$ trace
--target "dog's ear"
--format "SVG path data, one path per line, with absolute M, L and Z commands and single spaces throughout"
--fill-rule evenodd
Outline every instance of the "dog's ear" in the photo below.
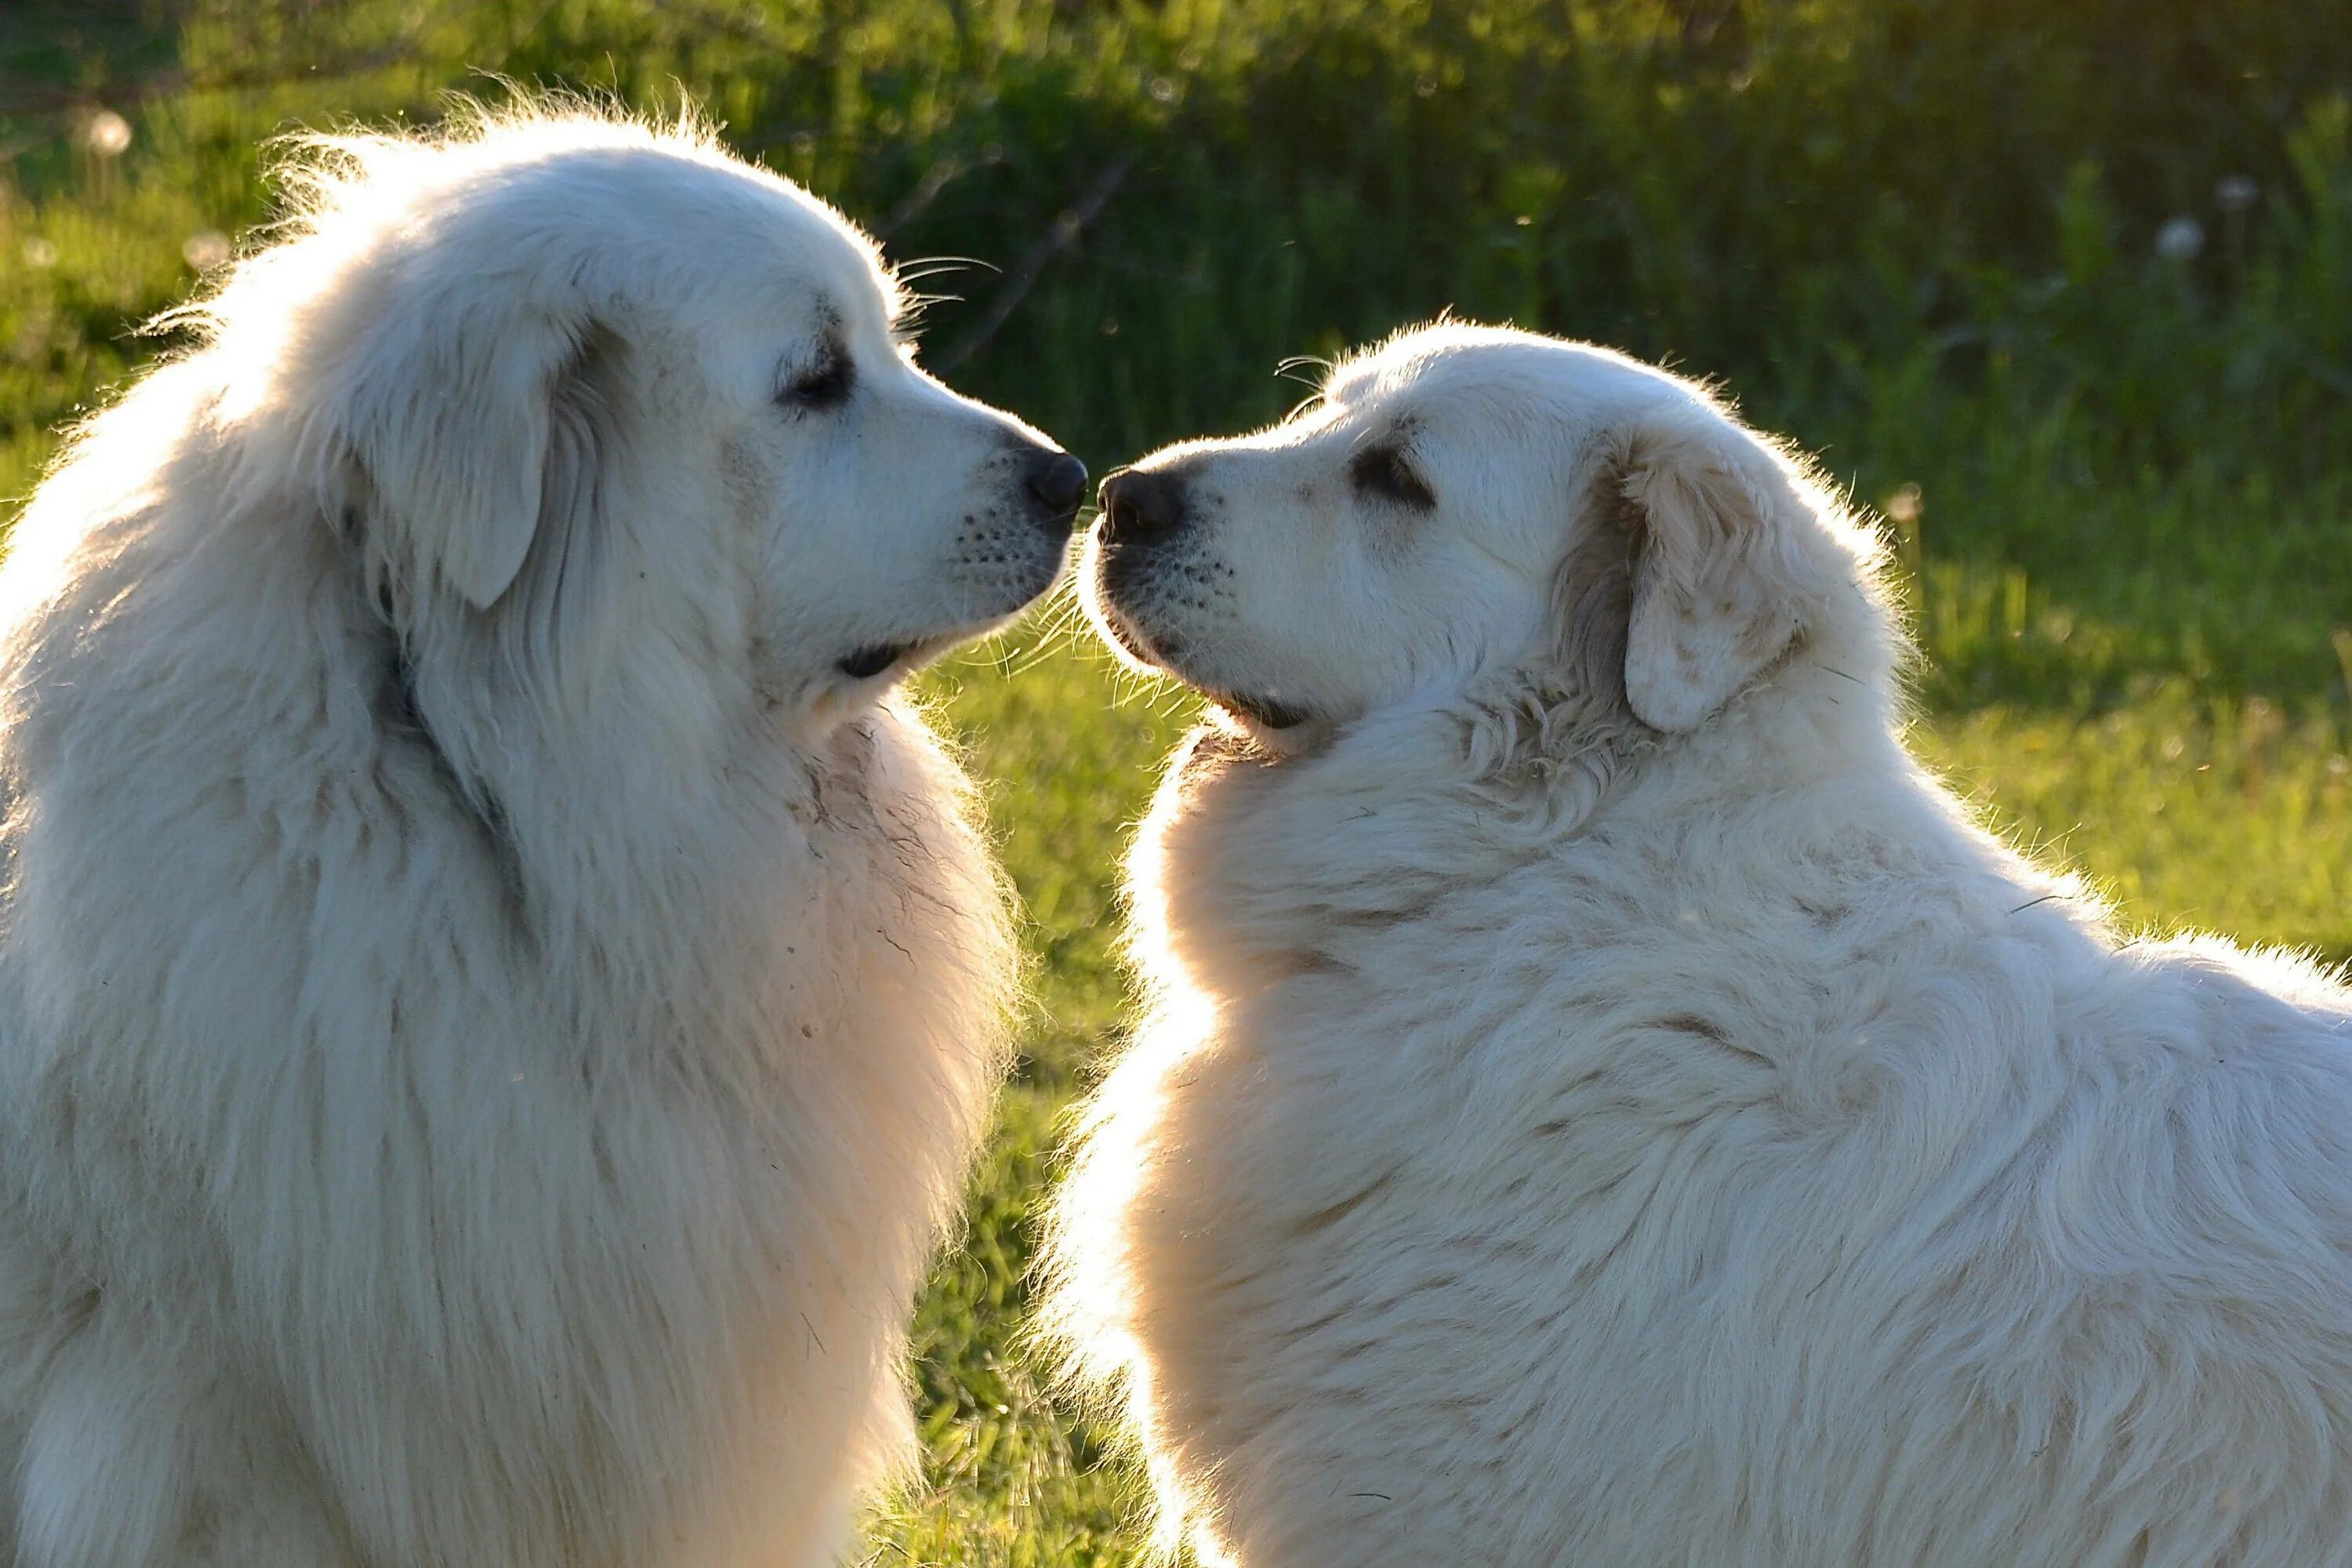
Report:
M 1619 432 L 1609 484 L 1627 532 L 1633 570 L 1623 667 L 1625 698 L 1636 717 L 1654 730 L 1680 733 L 1697 728 L 1784 651 L 1800 628 L 1810 510 L 1788 466 L 1758 437 L 1710 405 L 1675 403 L 1644 412 Z
M 367 350 L 342 412 L 343 437 L 367 476 L 377 547 L 411 593 L 421 593 L 435 577 L 476 608 L 488 609 L 505 595 L 520 572 L 551 508 L 569 514 L 595 481 L 583 468 L 597 458 L 578 408 L 602 355 L 610 355 L 613 335 L 588 315 L 456 310 L 420 314 L 384 331 Z

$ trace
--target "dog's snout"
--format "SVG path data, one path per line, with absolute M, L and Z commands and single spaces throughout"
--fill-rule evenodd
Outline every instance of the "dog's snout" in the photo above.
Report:
M 1138 542 L 1172 532 L 1185 521 L 1186 489 L 1183 480 L 1171 472 L 1130 470 L 1107 480 L 1101 489 L 1102 535 L 1105 542 Z
M 1024 478 L 1025 492 L 1042 506 L 1045 521 L 1058 524 L 1066 531 L 1084 496 L 1088 475 L 1084 465 L 1066 452 L 1039 447 L 1025 461 Z

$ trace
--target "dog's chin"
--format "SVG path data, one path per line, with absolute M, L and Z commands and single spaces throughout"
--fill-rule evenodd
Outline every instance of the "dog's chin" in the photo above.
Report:
M 1057 562 L 1037 582 L 992 612 L 935 630 L 878 639 L 855 647 L 834 661 L 834 674 L 855 686 L 873 681 L 903 679 L 957 647 L 988 637 L 1013 623 L 1058 583 L 1062 568 Z
M 1295 755 L 1311 749 L 1331 732 L 1332 726 L 1304 707 L 1236 687 L 1187 668 L 1192 647 L 1181 635 L 1142 626 L 1097 581 L 1087 599 L 1089 614 L 1106 641 L 1132 667 L 1172 677 L 1203 696 L 1224 717 L 1230 729 L 1249 740 L 1262 752 L 1276 757 Z
M 1173 662 L 1183 647 L 1182 639 L 1164 634 L 1155 637 L 1138 626 L 1097 584 L 1084 597 L 1086 612 L 1105 643 L 1127 664 L 1140 670 L 1181 676 Z
M 992 635 L 1016 620 L 1026 605 L 1001 615 L 937 631 L 861 645 L 835 662 L 835 674 L 854 685 L 900 681 L 955 649 Z

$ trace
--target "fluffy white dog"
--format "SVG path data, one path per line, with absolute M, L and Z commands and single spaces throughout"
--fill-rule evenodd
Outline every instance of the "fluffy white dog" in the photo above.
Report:
M 2352 1562 L 2352 995 L 2306 963 L 2210 942 L 2123 942 L 2090 898 L 2007 851 L 1904 752 L 1895 688 L 1899 643 L 1874 542 L 1801 468 L 1695 386 L 1595 348 L 1449 325 L 1407 335 L 1334 373 L 1318 407 L 1256 437 L 1161 452 L 1107 485 L 1088 572 L 1107 631 L 1231 710 L 1171 768 L 1129 877 L 1150 1018 L 1098 1100 L 1061 1216 L 1059 1322 L 1096 1375 L 1123 1381 L 1163 1500 L 1211 1554 L 1255 1568 L 1453 1564 L 1828 1568 L 2313 1568 Z
M 1056 576 L 1084 471 L 1034 432 L 929 380 L 896 337 L 901 298 L 870 243 L 820 202 L 695 135 L 552 112 L 483 120 L 444 139 L 339 139 L 304 159 L 290 233 L 239 267 L 202 312 L 204 340 L 89 423 L 24 516 L 0 591 L 0 757 L 6 883 L 0 932 L 0 1446 L 14 1502 L 0 1560 L 37 1568 L 625 1568 L 809 1564 L 838 1548 L 853 1497 L 904 1436 L 900 1325 L 992 1097 L 1013 971 L 1004 901 L 956 769 L 889 688 L 911 664 L 1015 612 Z

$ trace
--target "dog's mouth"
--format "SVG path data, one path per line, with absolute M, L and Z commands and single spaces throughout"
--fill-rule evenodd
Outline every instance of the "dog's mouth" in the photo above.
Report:
M 1187 647 L 1182 637 L 1163 632 L 1148 636 L 1106 601 L 1098 620 L 1119 647 L 1137 662 L 1175 677 L 1228 712 L 1264 731 L 1284 731 L 1304 725 L 1314 716 L 1306 710 L 1271 697 L 1225 689 L 1195 679 L 1185 672 L 1179 663 Z
M 1181 666 L 1188 646 L 1180 635 L 1163 631 L 1146 633 L 1098 584 L 1092 598 L 1097 624 L 1111 641 L 1134 662 L 1176 678 L 1248 726 L 1265 732 L 1287 731 L 1307 724 L 1313 715 L 1307 710 L 1269 696 L 1228 689 L 1192 677 Z
M 894 641 L 879 642 L 863 646 L 836 661 L 835 668 L 845 677 L 855 681 L 869 680 L 901 668 L 911 669 L 965 638 L 956 633 Z
M 1204 689 L 1204 694 L 1233 713 L 1265 730 L 1277 731 L 1294 729 L 1306 723 L 1313 716 L 1304 710 L 1267 698 L 1237 693 Z
M 984 637 L 1010 624 L 1055 586 L 1065 567 L 1065 558 L 1057 553 L 1041 563 L 1035 582 L 1020 584 L 1016 593 L 995 601 L 1005 605 L 1002 610 L 939 632 L 863 644 L 835 661 L 836 673 L 853 682 L 864 682 L 902 669 L 911 671 L 960 645 Z
M 868 645 L 838 660 L 836 668 L 850 679 L 862 680 L 879 676 L 897 665 L 912 650 L 914 644 L 908 642 L 888 642 Z

